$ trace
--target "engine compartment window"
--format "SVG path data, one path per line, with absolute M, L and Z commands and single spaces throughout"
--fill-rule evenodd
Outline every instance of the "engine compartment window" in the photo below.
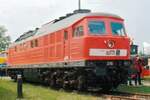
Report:
M 79 37 L 84 35 L 83 26 L 78 26 L 80 27 L 75 28 L 73 32 L 73 37 Z
M 17 46 L 14 47 L 15 52 L 17 52 Z
M 115 22 L 111 22 L 111 26 L 112 32 L 113 35 L 124 36 L 125 36 L 125 31 L 124 27 L 122 23 Z
M 68 40 L 68 32 L 66 31 L 64 31 L 64 39 L 67 40 Z
M 36 39 L 34 40 L 33 40 L 29 43 L 31 43 L 31 48 L 38 47 L 38 40 Z
M 106 33 L 105 23 L 102 21 L 89 21 L 88 25 L 89 31 L 91 34 L 102 34 Z

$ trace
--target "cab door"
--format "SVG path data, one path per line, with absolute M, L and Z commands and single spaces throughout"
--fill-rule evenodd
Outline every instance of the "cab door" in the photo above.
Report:
M 69 61 L 69 57 L 70 59 L 69 54 L 69 31 L 68 30 L 64 30 L 64 34 L 63 32 L 64 36 L 64 60 L 65 62 Z

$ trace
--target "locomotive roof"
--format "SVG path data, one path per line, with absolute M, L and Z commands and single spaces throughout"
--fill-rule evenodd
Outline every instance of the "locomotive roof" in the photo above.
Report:
M 55 20 L 43 25 L 40 29 L 39 27 L 39 29 L 35 35 L 23 40 L 16 42 L 15 42 L 9 47 L 14 46 L 21 43 L 25 41 L 31 40 L 31 39 L 35 38 L 51 33 L 55 32 L 62 29 L 66 28 L 70 26 L 76 22 L 80 20 L 85 17 L 92 16 L 99 16 L 112 17 L 122 19 L 120 16 L 114 14 L 106 13 L 99 13 L 95 12 L 97 13 L 79 13 L 71 14 L 67 17 L 60 17 L 60 20 Z
M 122 18 L 120 16 L 112 14 L 104 13 L 78 13 L 76 14 L 75 14 L 71 16 L 59 21 L 55 23 L 55 21 L 44 25 L 40 28 L 36 35 L 43 34 L 51 33 L 57 31 L 61 29 L 63 29 L 69 26 L 70 26 L 79 20 L 85 17 L 92 16 L 104 16 L 109 17 Z

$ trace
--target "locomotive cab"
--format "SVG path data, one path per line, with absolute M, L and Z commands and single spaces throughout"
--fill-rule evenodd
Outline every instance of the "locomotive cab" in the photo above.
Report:
M 90 13 L 77 23 L 73 26 L 73 37 L 70 44 L 70 48 L 71 52 L 70 56 L 70 60 L 75 61 L 73 60 L 77 59 L 86 63 L 83 66 L 90 68 L 88 70 L 90 74 L 86 74 L 91 81 L 93 83 L 89 83 L 90 85 L 92 84 L 94 85 L 98 83 L 102 86 L 100 87 L 105 87 L 105 85 L 109 87 L 117 87 L 121 82 L 125 82 L 127 78 L 128 69 L 130 65 L 130 60 L 129 62 L 130 56 L 130 40 L 125 30 L 124 21 L 122 18 L 116 15 L 103 13 Z M 94 74 L 90 75 L 92 71 L 93 73 Z M 89 78 L 92 76 L 92 79 Z M 82 66 L 82 62 L 80 65 Z

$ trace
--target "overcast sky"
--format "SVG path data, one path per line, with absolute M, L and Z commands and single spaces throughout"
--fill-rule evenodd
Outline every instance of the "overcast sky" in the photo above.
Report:
M 78 0 L 0 0 L 0 25 L 4 25 L 8 30 L 7 34 L 11 36 L 12 40 L 14 40 L 20 35 L 24 32 L 25 32 L 36 27 L 40 27 L 41 25 L 50 21 L 66 14 L 67 13 L 71 12 L 76 9 L 77 9 L 78 5 Z M 134 41 L 142 47 L 142 43 L 145 42 L 149 42 L 150 44 L 150 24 L 149 26 L 150 20 L 150 0 L 81 0 L 82 2 L 82 8 L 85 8 L 90 9 L 94 12 L 105 12 L 117 14 L 125 19 L 125 22 L 127 33 L 134 38 Z

